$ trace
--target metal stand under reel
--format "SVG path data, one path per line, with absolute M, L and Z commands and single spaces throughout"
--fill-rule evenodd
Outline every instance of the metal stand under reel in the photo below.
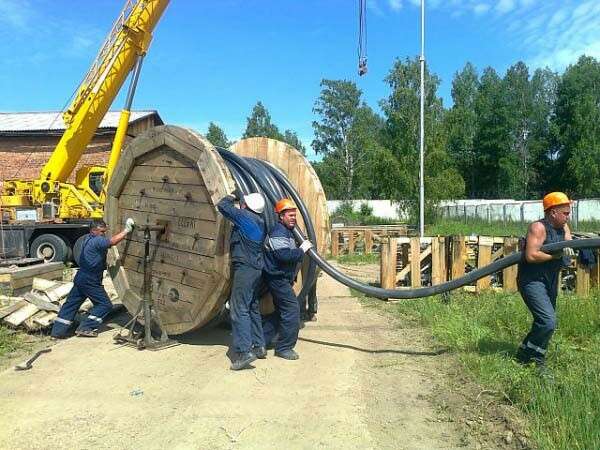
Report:
M 143 229 L 144 249 L 142 299 L 136 312 L 131 319 L 114 337 L 115 342 L 133 345 L 140 350 L 146 349 L 156 350 L 180 344 L 170 339 L 164 330 L 161 323 L 160 318 L 154 307 L 152 297 L 152 273 L 150 265 L 152 259 L 150 255 L 150 240 L 152 231 L 157 232 L 157 237 L 164 233 L 166 229 L 165 225 L 146 225 Z M 153 323 L 160 333 L 160 338 L 155 339 L 152 334 L 152 327 Z M 139 318 L 143 319 L 143 329 L 136 331 L 136 325 Z

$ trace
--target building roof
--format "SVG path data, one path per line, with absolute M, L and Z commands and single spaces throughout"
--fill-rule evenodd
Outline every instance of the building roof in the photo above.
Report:
M 62 112 L 50 111 L 52 112 L 34 112 L 0 113 L 0 135 L 15 134 L 61 134 L 66 129 L 62 116 Z M 98 127 L 98 131 L 112 131 L 117 128 L 120 115 L 120 111 L 108 111 Z M 131 111 L 129 124 L 154 116 L 158 124 L 163 123 L 157 111 L 151 110 L 145 111 Z

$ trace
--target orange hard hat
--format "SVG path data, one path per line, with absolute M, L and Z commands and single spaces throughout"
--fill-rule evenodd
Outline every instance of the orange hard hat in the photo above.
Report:
M 571 204 L 571 202 L 565 193 L 561 192 L 552 192 L 544 196 L 543 201 L 543 207 L 544 211 L 556 206 Z
M 275 212 L 278 214 L 286 210 L 295 209 L 297 209 L 295 203 L 291 200 L 287 198 L 283 198 L 278 201 L 275 205 Z

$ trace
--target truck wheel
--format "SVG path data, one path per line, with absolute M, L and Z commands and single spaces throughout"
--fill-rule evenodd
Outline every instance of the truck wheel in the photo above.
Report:
M 73 248 L 73 259 L 78 266 L 79 266 L 79 261 L 83 245 L 83 242 L 88 235 L 87 234 L 81 236 L 76 240 L 74 245 Z
M 47 262 L 66 262 L 69 258 L 69 248 L 66 242 L 61 237 L 51 234 L 43 234 L 34 239 L 31 245 L 30 252 L 31 257 L 43 258 Z

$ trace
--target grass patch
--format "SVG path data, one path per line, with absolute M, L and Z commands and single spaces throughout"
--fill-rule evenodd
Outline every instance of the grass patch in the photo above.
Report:
M 25 347 L 26 345 L 23 341 L 23 335 L 20 333 L 15 333 L 11 330 L 1 325 L 0 326 L 0 358 L 5 356 L 16 351 Z
M 363 265 L 364 264 L 379 264 L 380 258 L 379 254 L 372 253 L 370 254 L 354 254 L 342 255 L 338 256 L 337 261 L 341 264 Z
M 531 318 L 519 295 L 489 293 L 476 296 L 461 293 L 452 295 L 450 303 L 443 303 L 438 296 L 413 302 L 399 303 L 387 309 L 396 314 L 419 321 L 431 329 L 437 339 L 457 353 L 462 362 L 479 383 L 509 399 L 514 405 L 522 410 L 529 420 L 530 430 L 537 447 L 545 449 L 595 449 L 600 448 L 600 358 L 600 293 L 596 293 L 587 299 L 570 296 L 560 297 L 558 303 L 559 327 L 550 344 L 548 365 L 554 376 L 552 380 L 541 378 L 534 368 L 520 366 L 513 358 L 518 345 L 530 327 Z
M 501 221 L 489 222 L 485 220 L 473 218 L 468 218 L 467 222 L 461 220 L 443 219 L 437 220 L 434 224 L 426 225 L 425 230 L 427 235 L 432 236 L 439 235 L 443 236 L 456 235 L 461 235 L 465 236 L 469 235 L 500 236 L 515 236 L 520 237 L 526 234 L 528 223 L 514 222 L 509 221 L 505 223 Z M 600 232 L 600 221 L 589 221 L 587 222 L 580 222 L 576 230 L 582 232 Z

